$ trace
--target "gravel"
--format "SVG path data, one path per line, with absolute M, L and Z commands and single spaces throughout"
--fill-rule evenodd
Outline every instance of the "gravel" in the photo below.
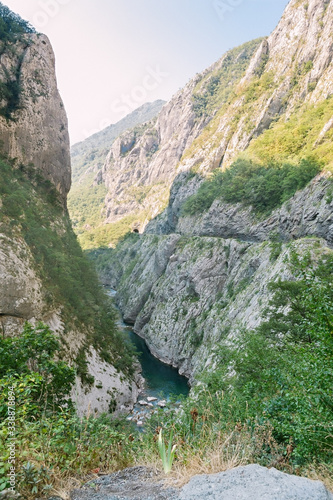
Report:
M 333 500 L 333 495 L 327 491 L 323 483 L 296 476 L 289 475 L 273 468 L 269 469 L 256 465 L 250 465 L 211 475 L 199 475 L 194 477 L 181 489 L 166 488 L 161 478 L 151 469 L 140 467 L 129 468 L 111 475 L 101 477 L 95 481 L 89 483 L 82 488 L 71 492 L 70 500 L 205 500 Z

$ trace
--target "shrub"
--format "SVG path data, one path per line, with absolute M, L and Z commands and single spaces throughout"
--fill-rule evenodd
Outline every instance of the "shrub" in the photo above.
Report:
M 42 411 L 54 410 L 64 404 L 69 405 L 68 395 L 74 382 L 75 372 L 62 361 L 54 361 L 55 354 L 61 351 L 59 342 L 47 326 L 41 323 L 34 327 L 26 322 L 21 336 L 16 337 L 0 338 L 0 379 L 2 388 L 12 386 L 17 387 L 16 396 L 16 411 L 22 412 L 28 417 L 40 415 Z M 7 406 L 3 392 L 0 401 L 0 415 L 5 419 L 7 412 Z
M 0 2 L 0 37 L 1 41 L 6 42 L 15 42 L 20 35 L 28 33 L 35 33 L 36 31 L 28 22 L 24 20 L 17 14 L 13 12 L 6 6 Z
M 296 191 L 305 187 L 308 182 L 320 171 L 320 165 L 312 159 L 303 159 L 296 165 L 286 163 L 280 164 L 272 163 L 264 166 L 245 159 L 238 159 L 225 171 L 216 170 L 211 178 L 203 182 L 200 186 L 197 193 L 188 198 L 182 208 L 182 215 L 194 215 L 209 209 L 215 199 L 220 199 L 228 203 L 241 203 L 247 206 L 252 206 L 257 214 L 266 215 L 293 196 Z
M 289 161 L 293 163 L 299 162 L 302 157 L 311 157 L 319 163 L 324 164 L 326 168 L 333 165 L 333 152 L 331 147 L 333 134 L 333 130 L 328 130 L 324 136 L 319 135 L 332 116 L 333 108 L 333 97 L 329 97 L 315 106 L 307 104 L 302 106 L 297 110 L 287 119 L 284 115 L 268 129 L 256 138 L 252 140 L 246 153 L 256 161 L 263 164 L 272 163 L 282 164 Z M 310 90 L 314 88 L 315 84 L 310 83 Z
M 272 284 L 275 294 L 267 311 L 268 319 L 255 332 L 243 331 L 230 348 L 223 347 L 220 360 L 220 369 L 205 378 L 209 391 L 223 390 L 228 404 L 220 409 L 222 414 L 227 421 L 238 419 L 244 423 L 251 421 L 264 423 L 272 427 L 275 439 L 285 446 L 291 444 L 293 451 L 291 459 L 295 466 L 322 460 L 330 463 L 333 457 L 333 414 L 332 399 L 333 367 L 332 363 L 333 345 L 332 333 L 333 319 L 332 311 L 333 299 L 332 285 L 333 267 L 333 257 L 331 253 L 321 260 L 315 269 L 309 270 L 309 261 L 296 259 L 292 266 L 294 273 L 298 275 L 299 281 L 279 282 Z M 232 366 L 234 375 L 230 376 L 230 366 Z M 228 406 L 233 397 L 232 407 Z
M 193 109 L 197 118 L 211 116 L 228 101 L 232 95 L 236 84 L 240 79 L 244 73 L 252 56 L 262 39 L 257 39 L 227 52 L 220 68 L 210 73 L 202 80 L 198 84 L 193 95 Z
M 124 336 L 119 332 L 115 324 L 115 312 L 99 281 L 92 265 L 83 253 L 73 232 L 67 215 L 58 201 L 57 192 L 50 182 L 42 178 L 34 168 L 22 165 L 18 167 L 3 157 L 0 161 L 0 196 L 2 201 L 1 220 L 3 232 L 11 238 L 14 224 L 29 247 L 33 258 L 32 264 L 43 283 L 45 292 L 45 300 L 56 307 L 61 305 L 63 318 L 67 325 L 85 326 L 88 341 L 93 345 L 101 355 L 108 351 L 108 360 L 118 369 L 129 375 L 133 373 L 133 352 L 124 340 Z

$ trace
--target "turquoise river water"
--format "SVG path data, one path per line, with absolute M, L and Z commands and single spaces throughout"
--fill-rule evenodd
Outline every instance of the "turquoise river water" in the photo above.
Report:
M 134 345 L 139 355 L 139 359 L 142 369 L 142 375 L 145 380 L 145 386 L 141 398 L 152 397 L 169 400 L 171 395 L 178 396 L 187 396 L 189 392 L 189 386 L 186 377 L 180 375 L 176 369 L 162 362 L 152 355 L 147 346 L 144 340 L 135 333 L 130 325 L 125 324 L 122 319 L 118 322 L 120 327 L 128 335 L 130 340 Z M 116 291 L 108 289 L 108 293 L 111 297 L 115 297 Z

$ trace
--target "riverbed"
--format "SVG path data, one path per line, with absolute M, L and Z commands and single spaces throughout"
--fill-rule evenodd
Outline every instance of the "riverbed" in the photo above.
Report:
M 144 339 L 143 339 L 134 332 L 132 326 L 124 323 L 119 310 L 118 311 L 120 318 L 118 324 L 121 329 L 129 338 L 131 342 L 135 347 L 139 357 L 139 361 L 142 368 L 142 375 L 144 379 L 144 387 L 134 408 L 133 415 L 129 417 L 135 421 L 142 422 L 148 412 L 152 411 L 159 405 L 172 399 L 176 401 L 180 397 L 187 397 L 190 389 L 188 383 L 187 378 L 179 374 L 177 369 L 162 362 L 157 358 L 152 355 Z M 113 299 L 116 294 L 116 290 L 108 289 L 107 292 Z M 140 404 L 139 401 L 150 404 Z

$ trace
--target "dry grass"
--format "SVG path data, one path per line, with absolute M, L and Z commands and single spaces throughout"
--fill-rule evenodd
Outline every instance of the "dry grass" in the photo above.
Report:
M 244 444 L 244 437 L 233 432 L 226 436 L 220 435 L 215 444 L 210 450 L 203 453 L 197 453 L 189 456 L 179 457 L 169 478 L 180 487 L 187 483 L 193 476 L 200 474 L 211 474 L 221 472 L 242 465 L 249 463 L 252 453 L 251 447 L 249 443 Z
M 315 465 L 311 468 L 306 469 L 305 471 L 301 471 L 302 474 L 311 479 L 318 480 L 322 481 L 325 485 L 327 489 L 333 493 L 333 464 L 330 465 L 326 464 L 319 464 Z

